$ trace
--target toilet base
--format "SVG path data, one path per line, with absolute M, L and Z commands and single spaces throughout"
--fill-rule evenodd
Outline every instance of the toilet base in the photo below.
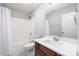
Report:
M 34 47 L 28 50 L 25 49 L 25 56 L 34 56 L 35 54 L 35 48 Z

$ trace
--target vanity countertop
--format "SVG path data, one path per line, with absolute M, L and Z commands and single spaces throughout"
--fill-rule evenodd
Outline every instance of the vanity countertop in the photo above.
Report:
M 42 42 L 49 39 L 50 40 L 52 38 L 38 38 L 40 39 L 36 39 L 35 41 L 40 44 L 46 47 L 51 50 L 56 52 L 64 56 L 76 56 L 77 46 L 78 45 L 66 42 L 60 41 L 64 44 L 63 45 L 57 46 L 51 45 L 44 42 Z

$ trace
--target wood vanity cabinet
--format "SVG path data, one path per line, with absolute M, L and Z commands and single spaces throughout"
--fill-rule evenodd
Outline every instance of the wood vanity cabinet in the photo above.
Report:
M 40 44 L 36 42 L 35 43 L 35 56 L 61 56 L 61 55 L 51 50 Z

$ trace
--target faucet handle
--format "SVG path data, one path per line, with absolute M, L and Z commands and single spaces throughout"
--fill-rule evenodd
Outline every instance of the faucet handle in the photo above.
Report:
M 52 38 L 56 41 L 58 41 L 60 40 L 56 37 Z

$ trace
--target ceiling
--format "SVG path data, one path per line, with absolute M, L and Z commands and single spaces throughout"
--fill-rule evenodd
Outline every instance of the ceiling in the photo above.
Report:
M 48 8 L 47 13 L 48 15 L 52 13 L 52 12 L 59 11 L 63 9 L 67 9 L 69 6 L 69 8 L 74 7 L 72 8 L 77 8 L 77 3 L 54 3 L 54 5 Z
M 22 13 L 31 14 L 35 9 L 36 11 L 36 7 L 37 8 L 41 5 L 43 4 L 41 3 L 1 3 L 1 5 L 9 8 L 14 10 L 21 11 Z M 47 15 L 51 14 L 52 10 L 54 13 L 55 11 L 63 9 L 67 7 L 67 8 L 70 7 L 71 7 L 77 4 L 78 3 L 52 3 L 55 5 L 48 5 L 50 6 L 47 11 Z
M 40 4 L 41 3 L 1 3 L 1 5 L 9 8 L 15 10 L 21 11 L 26 13 L 29 14 L 35 10 Z

